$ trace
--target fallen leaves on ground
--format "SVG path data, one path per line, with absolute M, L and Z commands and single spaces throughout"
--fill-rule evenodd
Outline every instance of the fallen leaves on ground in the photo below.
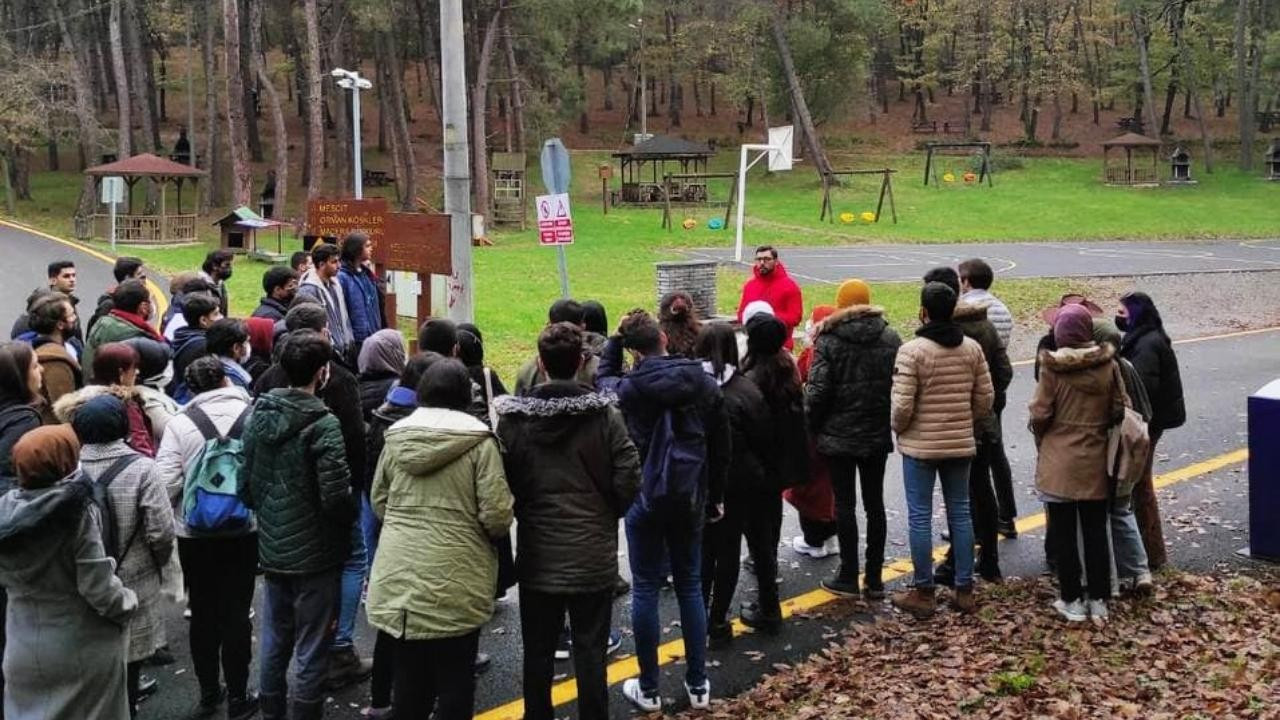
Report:
M 736 698 L 714 702 L 710 711 L 685 713 L 688 718 L 823 720 L 839 718 L 893 718 L 900 720 L 947 718 L 1029 718 L 1055 720 L 1106 718 L 1181 719 L 1188 718 L 1280 719 L 1280 575 L 1270 573 L 1211 577 L 1171 573 L 1162 578 L 1153 599 L 1114 601 L 1108 621 L 1067 625 L 1048 607 L 1056 592 L 1047 580 L 1018 580 L 980 592 L 979 613 L 968 617 L 943 609 L 930 621 L 917 621 L 889 609 L 870 622 L 851 623 L 838 640 L 794 668 L 780 664 L 753 689 Z

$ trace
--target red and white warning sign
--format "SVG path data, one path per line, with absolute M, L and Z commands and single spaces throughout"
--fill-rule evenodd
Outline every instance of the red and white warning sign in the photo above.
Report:
M 540 245 L 548 246 L 565 245 L 573 244 L 574 240 L 569 197 L 567 193 L 537 196 L 536 201 L 537 220 Z

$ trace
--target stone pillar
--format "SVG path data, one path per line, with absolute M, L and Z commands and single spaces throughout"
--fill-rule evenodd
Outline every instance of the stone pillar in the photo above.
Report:
M 701 318 L 708 319 L 717 315 L 717 274 L 718 262 L 714 260 L 655 262 L 657 274 L 657 298 L 659 303 L 662 297 L 671 292 L 682 291 L 686 292 L 691 296 Z

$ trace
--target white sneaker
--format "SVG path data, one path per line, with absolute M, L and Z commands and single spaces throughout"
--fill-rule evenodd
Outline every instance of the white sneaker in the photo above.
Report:
M 707 679 L 700 688 L 691 688 L 686 681 L 685 688 L 689 699 L 690 705 L 693 709 L 706 709 L 709 707 L 710 695 L 710 683 Z
M 823 548 L 827 551 L 828 555 L 838 555 L 840 552 L 839 542 L 837 536 L 831 536 L 824 544 Z
M 1068 603 L 1060 599 L 1053 601 L 1052 607 L 1065 619 L 1070 622 L 1084 622 L 1089 618 L 1088 611 L 1083 601 L 1077 600 Z
M 656 695 L 646 695 L 641 688 L 639 679 L 633 678 L 625 681 L 623 687 L 623 694 L 629 701 L 639 709 L 646 712 L 652 712 L 661 711 L 662 703 L 660 696 Z
M 808 556 L 815 559 L 821 559 L 827 557 L 832 554 L 826 544 L 817 547 L 807 544 L 802 536 L 797 536 L 793 538 L 792 547 L 796 553 Z
M 1105 620 L 1108 616 L 1108 612 L 1106 602 L 1101 599 L 1093 599 L 1088 601 L 1088 613 L 1090 618 L 1097 620 Z

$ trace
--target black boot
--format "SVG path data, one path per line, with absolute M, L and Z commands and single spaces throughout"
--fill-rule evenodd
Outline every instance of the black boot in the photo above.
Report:
M 1001 583 L 1003 579 L 998 560 L 998 556 L 996 552 L 989 552 L 985 550 L 980 551 L 975 563 L 975 569 L 978 575 L 988 582 L 995 583 Z
M 733 634 L 732 625 L 726 621 L 709 622 L 707 630 L 708 640 L 708 649 L 713 650 L 722 649 L 730 645 L 733 639 Z
M 834 579 L 821 581 L 821 587 L 831 593 L 843 597 L 857 597 L 860 593 L 859 582 L 856 574 L 849 576 L 843 573 L 837 573 Z
M 871 568 L 869 567 L 866 572 L 863 592 L 866 599 L 875 601 L 882 600 L 886 597 L 882 579 L 881 568 Z
M 782 623 L 780 607 L 777 603 L 772 603 L 767 611 L 760 603 L 750 603 L 742 605 L 740 621 L 746 626 L 768 634 L 775 634 L 780 631 Z
M 947 556 L 934 572 L 934 584 L 939 586 L 954 587 L 955 583 L 955 577 L 954 558 L 949 552 Z

